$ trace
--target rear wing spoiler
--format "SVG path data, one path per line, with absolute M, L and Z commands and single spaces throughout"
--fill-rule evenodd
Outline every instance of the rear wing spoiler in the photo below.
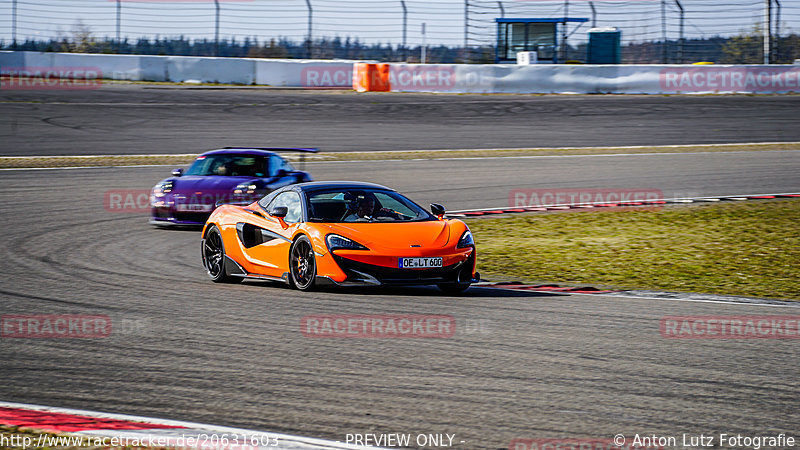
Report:
M 234 147 L 228 146 L 223 149 L 246 150 L 253 150 L 276 151 L 276 152 L 283 151 L 290 151 L 308 153 L 316 153 L 320 152 L 318 148 L 298 148 L 268 147 Z
M 232 147 L 224 147 L 224 149 L 243 150 L 260 150 L 276 152 L 301 152 L 301 157 L 300 161 L 301 163 L 301 170 L 305 171 L 306 153 L 317 153 L 320 151 L 319 148 L 296 148 L 274 147 Z

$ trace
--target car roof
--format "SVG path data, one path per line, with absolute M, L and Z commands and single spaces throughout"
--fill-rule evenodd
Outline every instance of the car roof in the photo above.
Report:
M 394 191 L 393 189 L 378 184 L 365 182 L 351 181 L 319 181 L 315 182 L 308 182 L 291 185 L 293 187 L 308 192 L 332 189 L 372 189 Z

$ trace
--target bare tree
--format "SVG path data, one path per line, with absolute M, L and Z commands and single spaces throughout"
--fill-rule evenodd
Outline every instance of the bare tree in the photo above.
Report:
M 92 35 L 91 29 L 79 19 L 73 26 L 70 37 L 67 51 L 77 53 L 89 53 L 97 49 L 97 44 L 96 40 Z
M 722 55 L 719 62 L 725 64 L 761 64 L 763 60 L 763 34 L 759 25 L 755 25 L 752 31 L 748 33 L 743 33 L 737 36 L 731 37 L 722 47 Z

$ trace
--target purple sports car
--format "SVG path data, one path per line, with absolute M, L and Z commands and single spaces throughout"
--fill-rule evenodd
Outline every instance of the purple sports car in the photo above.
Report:
M 223 203 L 248 204 L 258 200 L 268 193 L 287 185 L 304 182 L 313 181 L 309 173 L 295 170 L 290 163 L 275 152 L 291 151 L 315 154 L 318 150 L 314 148 L 245 148 L 227 147 L 223 149 L 209 151 L 199 156 L 185 172 L 181 169 L 175 169 L 171 177 L 163 180 L 154 186 L 150 197 L 151 211 L 150 223 L 159 226 L 182 225 L 203 225 L 216 206 Z

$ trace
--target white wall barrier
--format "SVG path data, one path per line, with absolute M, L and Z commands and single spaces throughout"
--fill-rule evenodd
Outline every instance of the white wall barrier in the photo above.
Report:
M 61 53 L 54 53 L 52 65 L 58 67 L 94 67 L 99 70 L 103 78 L 123 80 L 139 80 L 143 79 L 142 63 L 144 58 L 134 55 L 77 54 Z M 42 65 L 30 61 L 39 58 L 43 54 L 32 53 L 26 57 L 26 65 L 37 67 Z M 159 80 L 154 79 L 153 81 L 163 81 L 163 64 L 161 64 L 157 72 Z
M 253 84 L 255 80 L 255 62 L 251 59 L 233 58 L 192 57 L 180 56 L 165 57 L 166 67 L 166 80 L 175 82 L 190 81 L 209 83 L 244 84 Z
M 255 83 L 261 85 L 315 88 L 343 88 L 348 89 L 352 88 L 352 76 L 354 61 L 348 60 L 287 60 L 257 59 L 255 69 Z
M 390 83 L 392 91 L 403 92 L 502 93 L 607 93 L 632 94 L 709 93 L 778 93 L 800 92 L 800 68 L 790 65 L 578 65 L 438 65 L 394 64 L 390 66 Z
M 391 90 L 398 92 L 503 93 L 607 93 L 630 94 L 715 93 L 779 93 L 800 92 L 800 66 L 792 65 L 510 65 L 418 64 L 391 63 L 389 73 Z M 0 51 L 0 70 L 29 68 L 96 69 L 104 79 L 184 82 L 189 81 L 313 88 L 353 88 L 353 60 L 307 60 L 131 55 L 23 52 Z
M 0 51 L 0 68 L 7 67 L 12 67 L 16 68 L 21 67 L 25 65 L 25 52 Z
M 164 57 L 131 55 L 82 54 L 74 53 L 27 52 L 5 52 L 0 52 L 0 67 L 8 69 L 37 68 L 93 68 L 98 70 L 105 79 L 130 80 L 166 81 L 166 61 Z
M 248 85 L 255 84 L 277 86 L 319 88 L 351 88 L 353 61 L 347 60 L 283 60 L 244 58 L 221 58 L 205 57 L 95 54 L 1 51 L 0 56 L 0 68 L 11 69 L 36 68 L 90 68 L 97 69 L 105 79 L 141 81 L 199 82 L 241 84 Z

